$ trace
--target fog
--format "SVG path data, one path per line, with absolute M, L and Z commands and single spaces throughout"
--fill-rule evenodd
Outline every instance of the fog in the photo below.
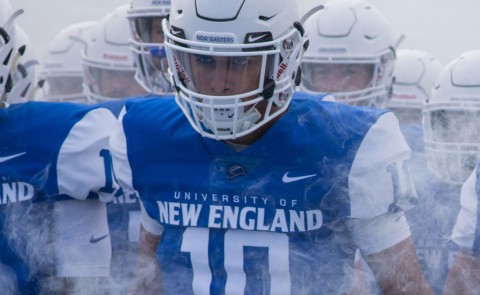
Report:
M 118 6 L 131 3 L 127 0 L 99 0 L 101 1 L 89 0 L 76 1 L 70 0 L 10 0 L 12 6 L 17 9 L 22 8 L 26 12 L 17 19 L 19 25 L 23 27 L 29 35 L 35 51 L 35 55 L 37 59 L 41 60 L 57 33 L 67 26 L 78 22 L 98 20 L 106 14 Z
M 450 61 L 462 52 L 480 48 L 480 41 L 477 30 L 480 25 L 478 14 L 480 10 L 480 1 L 472 0 L 458 0 L 454 1 L 438 0 L 371 0 L 370 2 L 384 14 L 390 23 L 396 36 L 405 35 L 404 41 L 400 47 L 426 50 L 444 64 Z M 18 22 L 29 34 L 37 56 L 40 60 L 49 44 L 57 33 L 66 26 L 81 21 L 96 20 L 119 5 L 131 3 L 130 1 L 122 0 L 103 0 L 99 1 L 91 0 L 74 1 L 70 0 L 12 0 L 12 6 L 25 9 L 25 14 L 18 18 Z M 314 3 L 325 2 L 316 0 L 305 0 L 301 3 L 307 7 Z
M 480 49 L 480 40 L 477 29 L 480 25 L 480 20 L 478 17 L 478 11 L 480 11 L 480 2 L 473 0 L 459 0 L 455 1 L 437 0 L 369 0 L 373 5 L 383 13 L 389 23 L 396 37 L 405 36 L 404 41 L 400 44 L 400 48 L 408 48 L 425 50 L 444 64 L 449 62 L 463 52 L 478 49 Z M 305 6 L 310 6 L 314 3 L 318 3 L 318 0 L 306 0 Z
M 420 49 L 429 53 L 445 65 L 463 52 L 480 49 L 480 40 L 478 36 L 480 1 L 476 0 L 458 0 L 454 1 L 436 0 L 370 0 L 370 2 L 384 14 L 391 25 L 394 35 L 397 40 L 404 38 L 398 48 Z M 120 5 L 129 4 L 127 0 L 83 0 L 79 1 L 63 0 L 11 0 L 13 8 L 24 8 L 25 13 L 18 18 L 18 23 L 29 35 L 36 58 L 41 62 L 52 40 L 65 27 L 78 22 L 97 20 Z M 423 203 L 419 202 L 417 209 L 412 210 L 409 214 L 417 216 L 433 207 L 440 208 L 437 212 L 432 212 L 431 217 L 445 222 L 437 226 L 446 229 L 442 232 L 450 232 L 455 213 L 458 209 L 458 200 L 447 201 L 426 199 Z M 442 263 L 447 261 L 438 253 L 439 259 L 434 259 L 429 256 L 437 255 L 427 251 L 432 245 L 424 245 L 425 251 L 421 250 L 417 254 L 426 260 Z M 421 185 L 430 175 L 425 176 L 412 168 L 419 194 L 428 189 Z M 26 235 L 13 246 L 19 247 L 28 243 L 24 240 L 39 240 L 47 250 L 52 246 L 47 241 L 43 241 L 38 237 Z M 111 281 L 107 282 L 106 289 L 114 287 L 125 291 L 127 282 L 114 277 Z M 124 256 L 118 258 L 117 265 L 134 265 L 133 253 L 126 251 Z M 29 248 L 16 251 L 28 253 L 27 261 L 32 260 L 36 262 L 41 254 L 33 251 Z M 306 11 L 310 7 L 324 1 L 300 0 Z M 433 285 L 440 291 L 441 285 L 437 281 L 442 281 L 446 273 L 434 277 Z M 22 232 L 19 228 L 20 223 L 12 222 L 8 224 L 10 232 Z M 423 223 L 418 222 L 412 225 L 412 232 L 424 230 Z M 445 188 L 438 186 L 444 192 L 454 191 L 450 194 L 458 195 L 457 188 Z M 40 227 L 47 227 L 48 219 L 37 215 L 38 219 L 43 221 Z M 431 243 L 437 243 L 433 235 L 438 233 L 431 231 Z M 443 265 L 431 267 L 438 273 Z M 0 276 L 0 286 L 7 286 L 2 281 L 6 276 Z M 89 287 L 98 287 L 101 283 L 95 284 L 88 282 Z M 123 273 L 119 276 L 126 276 L 131 275 Z M 85 291 L 85 285 L 79 288 Z

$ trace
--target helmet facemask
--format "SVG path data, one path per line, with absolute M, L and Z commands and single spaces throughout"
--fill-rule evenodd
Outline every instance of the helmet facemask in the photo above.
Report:
M 15 22 L 16 18 L 24 12 L 22 9 L 17 10 L 11 14 L 11 9 L 10 5 L 7 1 L 6 3 L 1 3 L 5 5 L 0 12 L 0 108 L 8 106 L 7 95 L 13 88 L 13 76 L 18 64 L 20 58 L 23 54 L 25 50 L 25 46 L 17 47 L 16 49 L 16 26 Z
M 476 164 L 478 154 L 480 150 L 480 139 L 478 133 L 480 129 L 480 108 L 465 108 L 446 103 L 442 105 L 426 106 L 424 113 L 425 147 L 428 168 L 443 180 L 449 183 L 460 185 L 464 182 L 471 173 Z
M 85 94 L 83 92 L 83 77 L 82 73 L 73 73 L 69 74 L 65 73 L 60 74 L 51 74 L 40 77 L 40 81 L 43 81 L 43 85 L 41 88 L 41 92 L 43 93 L 43 97 L 48 99 L 48 101 L 59 102 L 65 101 L 72 102 L 85 102 L 86 98 Z
M 141 94 L 145 91 L 140 86 L 135 79 L 135 70 L 131 68 L 121 68 L 115 69 L 115 66 L 95 65 L 87 62 L 85 65 L 83 81 L 84 82 L 83 89 L 89 99 L 97 102 L 114 99 L 125 98 Z
M 166 17 L 154 16 L 139 16 L 135 15 L 129 16 L 131 30 L 132 34 L 131 47 L 136 65 L 137 69 L 135 77 L 141 86 L 149 92 L 162 95 L 173 91 L 168 77 L 163 73 L 167 72 L 168 64 L 166 58 L 165 49 L 163 43 L 163 32 L 161 22 Z
M 13 41 L 8 33 L 4 28 L 0 28 L 0 108 L 6 107 L 6 95 L 11 91 L 12 85 L 12 57 L 14 49 Z
M 430 170 L 440 176 L 444 181 L 458 185 L 462 185 L 474 168 L 480 147 L 480 98 L 479 94 L 480 86 L 479 70 L 480 60 L 480 51 L 476 50 L 463 53 L 444 67 L 436 79 L 430 97 L 424 105 L 422 121 L 424 133 L 425 151 L 427 159 L 427 165 Z
M 322 58 L 304 57 L 302 64 L 302 91 L 315 94 L 321 93 L 334 95 L 337 102 L 345 103 L 351 105 L 371 106 L 375 107 L 384 108 L 390 97 L 390 91 L 395 58 L 393 50 L 389 50 L 373 58 L 369 57 L 335 58 Z M 335 69 L 339 72 L 334 76 L 332 76 L 331 69 Z

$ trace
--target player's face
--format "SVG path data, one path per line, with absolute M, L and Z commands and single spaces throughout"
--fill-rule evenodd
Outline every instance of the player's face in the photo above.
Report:
M 162 22 L 163 18 L 151 18 L 150 21 L 149 37 L 149 41 L 150 43 L 159 44 L 163 44 L 164 42 L 164 36 L 162 28 Z M 166 58 L 157 57 L 153 56 L 152 60 L 154 67 L 158 70 L 166 69 L 168 67 L 168 63 L 166 59 Z
M 150 41 L 153 43 L 164 43 L 164 36 L 161 23 L 162 23 L 163 18 L 153 18 L 151 23 L 150 36 Z
M 190 62 L 193 81 L 199 93 L 208 95 L 223 96 L 234 95 L 248 92 L 258 88 L 261 70 L 262 60 L 263 59 L 259 56 L 217 57 L 206 55 L 190 54 Z
M 72 94 L 82 93 L 83 91 L 82 87 L 83 77 L 51 77 L 46 80 L 48 87 L 48 95 L 55 96 L 67 95 Z
M 134 71 L 123 71 L 105 70 L 101 70 L 99 78 L 100 80 L 100 87 L 101 95 L 109 97 L 118 98 L 125 98 L 133 96 L 141 95 L 146 93 L 144 89 L 138 84 L 134 77 Z
M 347 92 L 361 90 L 369 86 L 372 79 L 373 71 L 373 65 L 369 64 L 309 64 L 305 66 L 305 73 L 311 85 L 313 91 L 327 93 Z

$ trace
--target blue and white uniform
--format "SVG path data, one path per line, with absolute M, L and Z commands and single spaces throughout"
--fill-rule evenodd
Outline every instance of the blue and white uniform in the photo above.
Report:
M 451 236 L 452 241 L 463 251 L 477 257 L 480 257 L 480 221 L 479 217 L 480 215 L 479 200 L 478 196 L 480 195 L 480 173 L 479 162 L 473 172 L 463 185 L 461 189 L 461 193 L 460 202 L 461 208 L 455 223 Z
M 449 236 L 459 209 L 459 194 L 460 186 L 447 183 L 436 176 L 427 168 L 423 138 L 423 130 L 422 126 L 415 124 L 401 124 L 400 127 L 404 136 L 412 151 L 409 168 L 418 197 L 418 202 L 414 208 L 406 213 L 407 220 L 410 226 L 413 241 L 421 268 L 429 284 L 436 294 L 441 294 L 454 253 L 449 243 Z
M 134 194 L 122 194 L 118 193 L 112 202 L 107 202 L 107 211 L 108 223 L 112 248 L 112 256 L 110 266 L 110 271 L 111 279 L 109 288 L 111 293 L 120 294 L 125 294 L 130 284 L 130 280 L 136 267 L 137 249 L 140 231 L 140 202 L 138 197 Z M 100 105 L 110 110 L 117 118 L 121 111 L 126 100 L 124 99 L 102 101 Z
M 132 277 L 136 264 L 137 250 L 140 230 L 140 202 L 137 196 L 133 194 L 125 194 L 117 197 L 114 201 L 107 204 L 107 212 L 110 235 L 112 243 L 112 250 L 111 273 L 112 278 L 111 291 L 116 294 L 123 294 L 126 290 Z
M 422 270 L 429 284 L 436 294 L 441 294 L 443 289 L 444 284 L 455 253 L 455 248 L 451 248 L 449 236 L 460 208 L 459 202 L 460 186 L 446 183 L 425 169 L 424 174 L 412 171 L 412 175 L 415 184 L 423 182 L 423 184 L 416 185 L 418 196 L 418 203 L 414 208 L 406 213 L 407 219 L 410 225 L 413 240 L 419 262 Z
M 29 102 L 24 104 L 13 105 L 0 111 L 0 196 L 2 227 L 0 261 L 14 270 L 17 277 L 20 294 L 38 293 L 38 287 L 31 276 L 39 275 L 34 268 L 39 265 L 38 259 L 51 259 L 47 264 L 55 261 L 55 275 L 62 277 L 89 276 L 108 276 L 111 251 L 111 246 L 108 228 L 105 202 L 111 201 L 118 188 L 111 170 L 108 140 L 117 119 L 108 109 L 96 106 L 62 103 Z M 42 203 L 48 211 L 35 209 L 40 208 Z
M 142 213 L 142 224 L 148 232 L 163 235 L 157 253 L 161 267 L 162 278 L 166 294 L 318 294 L 343 293 L 350 289 L 355 250 L 359 247 L 365 256 L 393 246 L 411 235 L 402 210 L 410 208 L 416 197 L 405 163 L 410 153 L 392 113 L 371 108 L 359 108 L 297 96 L 292 101 L 288 111 L 257 141 L 241 151 L 235 151 L 227 143 L 202 137 L 194 131 L 173 99 L 148 99 L 131 103 L 127 102 L 118 127 L 111 137 L 111 149 L 115 175 L 124 190 L 138 193 L 145 209 Z

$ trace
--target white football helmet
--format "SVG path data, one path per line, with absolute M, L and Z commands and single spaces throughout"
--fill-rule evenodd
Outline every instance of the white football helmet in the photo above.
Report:
M 90 38 L 81 54 L 84 67 L 84 71 L 83 90 L 88 99 L 95 102 L 106 100 L 124 98 L 145 93 L 144 89 L 141 87 L 135 79 L 135 71 L 133 58 L 133 54 L 130 49 L 130 42 L 129 23 L 126 16 L 129 5 L 122 5 L 101 19 L 89 35 Z
M 15 29 L 16 31 L 16 47 L 18 51 L 23 51 L 23 54 L 19 57 L 16 68 L 14 71 L 12 76 L 13 86 L 11 90 L 7 95 L 8 104 L 25 102 L 32 99 L 36 89 L 35 80 L 36 68 L 39 64 L 38 60 L 35 57 L 29 36 L 27 34 L 22 28 L 17 25 Z
M 16 27 L 15 20 L 19 15 L 23 13 L 23 10 L 13 11 L 11 6 L 9 0 L 0 0 L 0 78 L 0 107 L 3 107 L 7 105 L 7 93 L 11 91 L 13 84 L 12 77 L 17 65 L 18 59 L 24 51 L 18 51 L 15 44 Z
M 436 79 L 443 67 L 439 61 L 423 50 L 407 49 L 397 50 L 397 58 L 395 63 L 394 76 L 394 81 L 392 87 L 392 97 L 386 106 L 394 112 L 401 122 L 406 123 L 410 123 L 421 124 L 422 112 L 423 105 L 430 97 L 432 88 Z
M 88 21 L 73 24 L 65 28 L 58 33 L 51 44 L 43 60 L 39 74 L 39 79 L 45 82 L 42 88 L 43 96 L 41 100 L 54 101 L 86 102 L 86 97 L 82 89 L 83 77 L 83 67 L 81 59 L 81 53 L 88 39 L 88 35 L 91 31 L 96 23 L 95 21 Z
M 163 44 L 164 40 L 161 24 L 162 20 L 167 17 L 170 12 L 170 0 L 155 1 L 147 0 L 132 0 L 130 8 L 126 14 L 130 22 L 132 49 L 136 66 L 136 78 L 141 85 L 148 91 L 152 93 L 161 95 L 173 92 L 170 82 L 164 72 L 166 72 L 165 68 L 168 67 L 164 46 Z
M 202 0 L 194 0 L 193 2 L 173 1 L 170 17 L 162 22 L 165 36 L 165 44 L 170 71 L 177 92 L 176 99 L 178 104 L 195 130 L 203 136 L 220 140 L 236 139 L 251 133 L 280 115 L 288 108 L 299 76 L 298 72 L 302 55 L 306 44 L 297 1 L 287 0 L 246 0 L 242 1 L 230 0 L 221 1 L 221 10 L 218 6 L 220 1 Z
M 475 166 L 478 152 L 480 148 L 480 50 L 463 53 L 444 68 L 439 75 L 432 90 L 431 97 L 424 106 L 423 115 L 423 123 L 425 147 L 428 168 L 446 182 L 461 185 L 470 174 Z
M 309 49 L 305 52 L 302 62 L 302 81 L 300 88 L 303 92 L 316 93 L 330 93 L 335 96 L 336 101 L 349 104 L 385 107 L 390 95 L 393 74 L 395 55 L 393 35 L 384 16 L 368 2 L 360 0 L 337 0 L 326 2 L 324 10 L 317 12 L 308 19 L 305 24 L 305 30 L 310 41 Z

